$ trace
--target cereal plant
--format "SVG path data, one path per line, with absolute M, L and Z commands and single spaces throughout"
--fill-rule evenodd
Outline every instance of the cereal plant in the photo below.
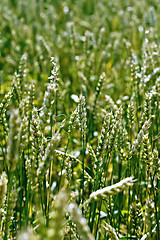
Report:
M 0 240 L 51 240 L 70 239 L 85 240 L 121 239 L 160 240 L 160 232 L 160 126 L 160 28 L 158 23 L 160 19 L 160 4 L 158 0 L 124 1 L 110 0 L 1 0 L 0 5 L 0 158 Z

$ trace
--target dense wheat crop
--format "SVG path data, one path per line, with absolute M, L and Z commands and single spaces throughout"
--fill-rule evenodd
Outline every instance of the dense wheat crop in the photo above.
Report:
M 160 174 L 160 22 L 160 4 L 159 0 L 29 0 L 0 0 L 0 7 L 0 185 L 0 239 L 7 240 L 52 240 L 72 239 L 89 240 L 118 239 L 156 240 L 160 239 L 160 204 L 159 198 Z

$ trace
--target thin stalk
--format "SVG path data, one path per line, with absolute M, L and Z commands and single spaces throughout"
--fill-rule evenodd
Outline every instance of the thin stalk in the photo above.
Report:
M 82 146 L 82 155 L 83 153 L 82 158 L 82 204 L 83 206 L 84 200 L 84 169 L 85 171 L 84 166 L 85 151 L 85 144 L 84 137 L 83 135 Z M 82 212 L 82 214 L 84 210 L 82 206 Z
M 102 201 L 101 200 L 98 213 L 98 217 L 96 229 L 95 236 L 95 240 L 97 237 L 98 229 L 99 229 L 100 215 L 102 205 Z
M 157 199 L 158 199 L 156 195 L 154 186 L 153 181 L 155 180 L 152 179 L 151 183 L 152 181 L 152 187 L 154 199 L 155 207 L 155 216 L 157 227 L 157 235 L 158 239 L 157 237 L 158 240 L 160 236 L 159 235 L 159 222 L 158 213 L 157 209 L 158 209 L 157 203 Z
M 43 195 L 44 203 L 45 209 L 44 207 L 45 211 L 45 216 L 47 216 L 47 195 L 46 182 L 46 176 L 44 176 L 43 183 Z
M 160 219 L 160 201 L 158 201 L 158 206 L 159 212 L 158 210 L 158 215 L 157 219 Z M 160 182 L 157 178 L 157 189 L 160 189 L 160 183 L 159 185 Z M 160 199 L 160 191 L 157 191 L 157 199 Z M 159 237 L 160 233 L 159 224 L 158 227 L 158 232 L 159 236 L 158 234 L 159 238 L 160 236 Z
M 49 185 L 47 193 L 47 209 L 46 218 L 47 222 L 46 224 L 48 227 L 49 221 L 49 216 L 50 202 L 50 194 L 51 184 L 52 170 L 53 166 L 53 162 L 51 160 L 49 171 Z
M 23 205 L 22 207 L 23 201 L 23 178 L 22 180 L 23 173 L 23 169 L 22 171 L 23 166 L 22 163 L 24 159 L 24 151 L 22 154 L 22 161 L 20 163 L 20 175 L 19 179 L 20 183 L 19 186 L 20 184 L 20 194 L 19 192 L 20 198 L 20 227 L 21 227 L 23 222 L 22 221 Z M 25 202 L 26 204 L 24 205 L 29 205 Z M 26 213 L 25 216 L 26 217 L 27 217 Z
M 127 223 L 128 223 L 127 226 L 127 238 L 128 240 L 128 236 L 130 233 L 131 227 L 131 223 L 129 223 L 129 217 L 130 203 L 130 188 L 129 186 L 128 193 L 128 212 L 127 216 L 128 214 L 127 219 L 128 220 Z
M 40 196 L 42 208 L 43 216 L 45 215 L 44 212 L 45 214 L 44 209 L 43 202 L 42 189 L 41 183 L 39 181 L 39 187 L 40 191 L 38 192 L 40 192 Z
M 91 205 L 90 212 L 92 208 L 93 209 L 92 218 L 92 220 L 90 224 L 89 222 L 90 229 L 92 234 L 93 230 L 93 228 L 95 220 L 96 212 L 97 202 L 93 202 Z
M 62 161 L 61 170 L 60 178 L 58 186 L 58 191 L 59 191 L 62 177 L 62 173 L 64 166 L 65 155 L 64 156 Z M 68 139 L 67 146 L 65 148 L 65 154 L 67 153 L 68 148 L 70 141 L 70 136 Z
M 29 211 L 28 206 L 30 194 L 31 188 L 31 181 L 29 181 L 28 188 L 26 194 L 25 209 L 24 208 L 25 216 L 25 225 L 29 224 L 28 223 L 29 215 Z
M 7 200 L 7 209 L 5 221 L 5 229 L 4 236 L 4 240 L 7 240 L 8 236 L 8 224 L 9 224 L 8 222 L 9 218 L 8 220 L 9 216 L 10 204 L 10 196 L 12 185 L 13 175 L 11 172 L 11 176 L 9 173 L 8 178 L 9 183 L 8 185 Z

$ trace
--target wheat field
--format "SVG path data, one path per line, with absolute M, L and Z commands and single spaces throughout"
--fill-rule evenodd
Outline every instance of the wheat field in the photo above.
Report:
M 160 232 L 160 100 L 160 0 L 109 0 L 0 0 L 0 138 L 0 240 L 63 240 L 105 240 L 113 239 L 160 240 Z

